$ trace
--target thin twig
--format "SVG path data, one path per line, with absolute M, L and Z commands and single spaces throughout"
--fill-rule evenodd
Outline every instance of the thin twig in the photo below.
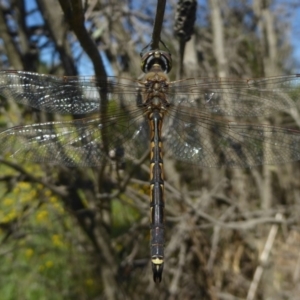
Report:
M 260 264 L 257 268 L 253 277 L 247 296 L 246 300 L 251 300 L 255 299 L 257 288 L 261 279 L 263 273 L 264 267 L 265 266 L 270 254 L 273 245 L 275 240 L 279 225 L 278 224 L 274 224 L 271 228 L 263 251 L 260 258 Z M 283 220 L 283 216 L 281 213 L 277 213 L 275 217 L 276 220 L 281 221 Z

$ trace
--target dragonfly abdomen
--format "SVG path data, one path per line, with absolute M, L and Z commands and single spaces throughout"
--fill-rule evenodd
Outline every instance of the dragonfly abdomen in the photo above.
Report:
M 151 131 L 151 142 L 150 165 L 150 207 L 151 211 L 150 220 L 151 248 L 151 257 L 154 282 L 160 282 L 162 274 L 164 261 L 164 188 L 163 167 L 162 150 L 161 131 L 163 116 L 158 110 L 155 110 L 149 114 L 149 120 Z

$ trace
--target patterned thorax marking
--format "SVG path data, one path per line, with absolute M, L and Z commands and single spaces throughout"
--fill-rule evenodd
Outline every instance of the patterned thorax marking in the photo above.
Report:
M 152 68 L 152 71 L 146 74 L 142 83 L 144 87 L 143 92 L 143 101 L 144 105 L 149 113 L 155 109 L 157 109 L 161 112 L 164 113 L 167 108 L 168 108 L 169 104 L 167 100 L 168 84 L 169 80 L 167 74 L 163 73 L 161 67 L 155 64 Z

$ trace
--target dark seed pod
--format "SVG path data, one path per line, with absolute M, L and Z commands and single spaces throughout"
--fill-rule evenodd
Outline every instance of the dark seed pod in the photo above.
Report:
M 196 20 L 196 13 L 197 1 L 195 0 L 179 0 L 177 6 L 177 10 L 175 18 L 174 33 L 180 38 L 186 41 L 188 41 L 193 33 L 195 20 Z

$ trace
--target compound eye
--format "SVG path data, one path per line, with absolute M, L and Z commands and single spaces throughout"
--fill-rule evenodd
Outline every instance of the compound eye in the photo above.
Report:
M 172 61 L 171 54 L 169 52 L 163 51 L 161 53 L 161 57 L 163 58 L 165 66 L 165 68 L 163 68 L 166 73 L 169 73 L 171 71 L 172 67 Z
M 141 63 L 141 68 L 144 73 L 145 73 L 149 72 L 154 64 L 157 64 L 161 66 L 162 70 L 166 73 L 167 73 L 171 70 L 172 64 L 171 54 L 167 52 L 159 50 L 153 50 L 155 51 L 150 51 L 146 53 L 142 56 Z

